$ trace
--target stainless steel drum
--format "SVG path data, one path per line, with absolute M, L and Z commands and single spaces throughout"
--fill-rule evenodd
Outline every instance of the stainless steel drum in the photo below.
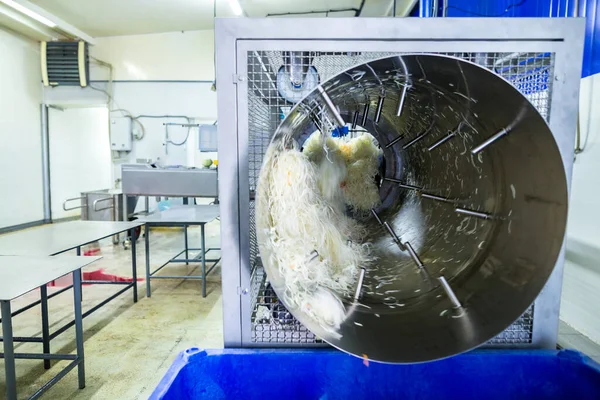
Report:
M 416 54 L 386 58 L 355 67 L 325 82 L 294 107 L 275 134 L 271 146 L 294 140 L 301 142 L 315 130 L 331 131 L 337 125 L 348 125 L 351 131 L 363 128 L 374 136 L 384 152 L 380 190 L 382 205 L 367 218 L 361 218 L 378 261 L 366 269 L 359 300 L 345 299 L 347 318 L 340 329 L 341 339 L 327 333 L 299 310 L 289 307 L 291 313 L 312 331 L 334 346 L 357 356 L 385 362 L 418 362 L 450 356 L 478 346 L 500 333 L 519 317 L 536 298 L 552 271 L 562 245 L 567 215 L 567 185 L 559 150 L 547 124 L 525 97 L 507 81 L 480 66 L 452 57 Z M 270 265 L 267 250 L 261 245 L 262 260 L 275 291 L 281 295 L 282 280 L 275 265 Z M 256 226 L 260 244 L 261 227 Z

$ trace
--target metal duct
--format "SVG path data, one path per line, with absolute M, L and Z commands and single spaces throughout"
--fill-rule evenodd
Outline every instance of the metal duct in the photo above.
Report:
M 451 356 L 482 344 L 503 331 L 533 303 L 552 271 L 563 243 L 567 211 L 567 183 L 558 147 L 546 122 L 523 95 L 504 79 L 475 64 L 451 57 L 436 55 L 402 55 L 369 62 L 333 77 L 295 106 L 276 133 L 270 147 L 293 140 L 301 142 L 317 129 L 329 132 L 341 120 L 349 124 L 358 121 L 376 138 L 384 152 L 383 180 L 380 185 L 381 206 L 362 220 L 378 261 L 367 267 L 357 300 L 345 298 L 347 316 L 337 338 L 323 330 L 299 310 L 285 304 L 296 318 L 314 333 L 334 346 L 357 356 L 385 362 L 419 362 Z M 261 256 L 271 284 L 282 300 L 282 278 L 265 249 L 261 247 Z M 330 110 L 328 119 L 316 119 L 313 114 L 316 109 L 329 110 L 325 98 L 331 101 L 339 118 Z M 256 228 L 261 243 L 261 227 Z

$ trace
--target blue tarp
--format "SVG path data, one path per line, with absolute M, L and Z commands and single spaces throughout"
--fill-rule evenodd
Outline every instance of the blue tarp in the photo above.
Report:
M 572 17 L 577 16 L 586 19 L 585 47 L 582 74 L 583 78 L 600 72 L 600 9 L 598 0 L 583 0 L 579 1 L 563 0 L 449 0 L 445 2 L 438 2 L 439 7 L 438 16 L 442 15 L 442 6 L 446 4 L 448 17 L 549 17 L 553 18 L 562 17 Z M 422 0 L 426 3 L 434 2 Z

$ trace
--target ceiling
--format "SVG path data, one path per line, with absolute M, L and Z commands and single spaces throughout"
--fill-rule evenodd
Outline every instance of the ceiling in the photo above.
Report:
M 228 0 L 30 0 L 30 1 L 94 37 L 142 34 L 191 30 L 212 29 L 215 3 L 218 17 L 234 17 Z M 323 11 L 320 13 L 305 14 L 297 16 L 311 16 L 350 17 L 356 15 L 354 9 L 360 9 L 363 0 L 240 0 L 241 6 L 248 17 L 262 17 L 272 14 L 297 13 L 307 13 L 313 11 Z M 383 16 L 389 14 L 393 0 L 365 0 L 362 16 Z M 414 3 L 414 1 L 398 0 L 398 9 L 406 8 L 405 3 Z M 327 14 L 326 10 L 348 10 L 341 12 L 331 12 Z

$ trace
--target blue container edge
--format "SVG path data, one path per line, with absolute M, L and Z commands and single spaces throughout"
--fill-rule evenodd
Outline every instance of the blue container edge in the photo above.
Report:
M 215 354 L 214 350 L 205 350 L 193 347 L 179 353 L 149 398 L 149 400 L 157 400 L 164 397 L 182 369 L 188 364 L 191 358 L 204 357 L 208 355 L 208 353 Z
M 193 347 L 181 352 L 180 352 L 149 398 L 149 400 L 160 400 L 167 394 L 171 386 L 177 377 L 181 370 L 193 360 L 200 357 L 204 357 L 226 355 L 236 355 L 262 353 L 287 353 L 295 355 L 308 354 L 314 354 L 315 352 L 326 353 L 338 353 L 339 351 L 334 349 L 328 350 L 302 349 L 242 349 L 238 348 L 218 349 L 202 349 Z M 483 354 L 489 355 L 510 353 L 516 356 L 554 356 L 560 359 L 577 364 L 581 364 L 586 365 L 600 374 L 600 364 L 588 356 L 576 350 L 568 349 L 557 350 L 543 349 L 530 350 L 524 349 L 477 349 L 457 356 L 460 357 L 477 357 Z M 357 357 L 357 362 L 362 362 Z

